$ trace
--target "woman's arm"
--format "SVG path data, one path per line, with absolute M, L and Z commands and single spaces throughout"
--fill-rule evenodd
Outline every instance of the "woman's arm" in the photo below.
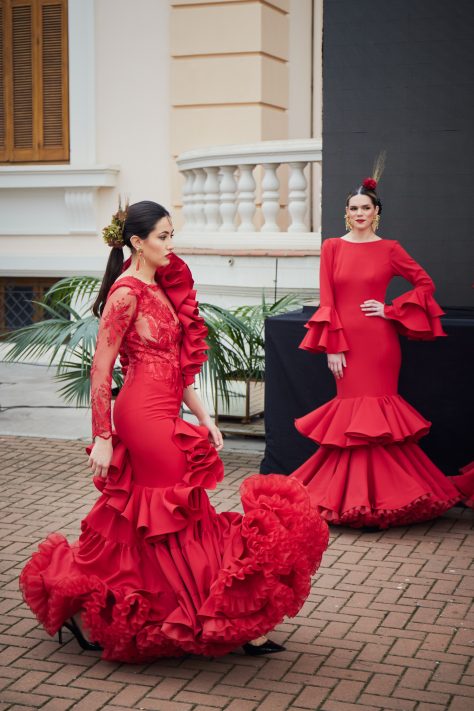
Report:
M 124 286 L 117 287 L 107 300 L 100 322 L 95 352 L 91 370 L 92 436 L 95 442 L 89 458 L 89 465 L 95 475 L 106 476 L 112 455 L 111 394 L 112 372 L 124 336 L 132 321 L 135 314 L 137 298 L 125 284 Z
M 215 447 L 219 452 L 223 447 L 223 438 L 221 433 L 214 423 L 199 397 L 195 389 L 193 384 L 186 386 L 183 392 L 183 401 L 190 410 L 196 417 L 201 425 L 208 429 L 210 438 Z
M 393 300 L 391 305 L 384 305 L 384 316 L 394 321 L 399 332 L 411 339 L 418 340 L 432 340 L 437 337 L 446 335 L 441 325 L 440 318 L 444 313 L 433 297 L 435 288 L 433 280 L 427 273 L 406 251 L 399 243 L 395 241 L 391 254 L 391 261 L 394 276 L 401 276 L 411 283 L 414 288 Z

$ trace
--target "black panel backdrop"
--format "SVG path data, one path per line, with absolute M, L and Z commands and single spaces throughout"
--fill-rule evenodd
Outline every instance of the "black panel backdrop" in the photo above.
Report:
M 374 158 L 381 149 L 387 149 L 387 167 L 380 186 L 383 208 L 380 235 L 397 240 L 429 271 L 437 286 L 437 299 L 442 305 L 461 307 L 474 304 L 473 276 L 474 250 L 474 4 L 473 0 L 330 0 L 324 3 L 323 80 L 323 163 L 322 220 L 323 236 L 339 236 L 343 231 L 344 204 L 347 193 L 370 174 Z M 401 290 L 394 286 L 388 295 L 392 297 Z

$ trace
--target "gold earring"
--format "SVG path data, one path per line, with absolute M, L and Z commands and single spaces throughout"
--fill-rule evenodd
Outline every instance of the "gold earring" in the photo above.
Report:
M 377 213 L 374 218 L 372 222 L 372 228 L 375 233 L 378 230 L 380 221 L 380 217 L 379 213 Z
M 143 254 L 143 249 L 139 248 L 137 251 L 136 272 L 140 270 L 140 260 Z
M 351 231 L 352 227 L 352 225 L 346 213 L 345 216 L 345 227 L 347 232 Z

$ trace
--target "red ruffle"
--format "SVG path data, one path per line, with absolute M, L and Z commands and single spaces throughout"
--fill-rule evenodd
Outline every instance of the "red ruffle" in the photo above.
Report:
M 180 357 L 185 388 L 194 382 L 194 377 L 199 373 L 203 363 L 207 360 L 207 353 L 208 346 L 205 340 L 208 330 L 203 319 L 199 314 L 198 303 L 196 299 L 196 292 L 193 288 L 194 282 L 188 266 L 178 255 L 172 254 L 170 260 L 170 264 L 163 268 L 158 269 L 156 273 L 158 280 L 174 307 L 183 328 L 183 338 Z
M 214 487 L 222 477 L 222 463 L 207 438 L 207 430 L 176 419 L 173 439 L 187 457 L 186 475 L 177 486 L 156 489 L 135 486 L 128 453 L 117 435 L 113 435 L 114 453 L 107 480 L 95 480 L 103 495 L 83 522 L 80 540 L 71 547 L 64 537 L 54 533 L 42 544 L 21 573 L 20 584 L 25 600 L 51 635 L 68 617 L 80 610 L 89 638 L 102 644 L 104 659 L 137 662 L 163 656 L 178 656 L 188 652 L 213 656 L 225 654 L 245 642 L 268 632 L 286 616 L 296 615 L 310 591 L 311 574 L 317 569 L 328 542 L 327 526 L 310 503 L 309 495 L 300 483 L 280 475 L 249 477 L 240 488 L 245 515 L 232 512 L 216 514 L 203 487 Z
M 398 395 L 366 396 L 354 398 L 334 398 L 320 407 L 304 416 L 295 420 L 295 426 L 301 434 L 323 445 L 342 448 L 363 446 L 369 444 L 387 444 L 412 440 L 416 441 L 429 432 L 431 423 L 420 415 L 405 399 Z
M 133 473 L 128 451 L 117 435 L 113 434 L 113 455 L 107 478 L 94 477 L 94 484 L 104 495 L 96 502 L 87 519 L 93 522 L 101 520 L 103 525 L 104 508 L 112 509 L 131 524 L 127 543 L 132 544 L 136 535 L 150 542 L 169 533 L 179 531 L 200 518 L 202 512 L 200 490 L 205 489 L 214 489 L 224 476 L 223 464 L 215 449 L 209 441 L 207 429 L 184 421 L 180 418 L 176 418 L 173 440 L 186 453 L 187 469 L 185 475 L 179 483 L 173 486 L 161 487 L 149 487 L 136 484 L 133 480 Z M 116 519 L 111 519 L 111 530 L 106 535 L 114 536 L 114 527 L 118 533 Z M 93 445 L 88 445 L 85 449 L 89 455 Z
M 384 309 L 385 317 L 395 321 L 398 332 L 410 339 L 419 340 L 432 340 L 437 337 L 446 336 L 441 324 L 440 319 L 444 312 L 437 303 L 430 292 L 425 289 L 416 288 L 392 300 L 392 305 L 386 305 Z
M 193 288 L 194 282 L 189 268 L 183 260 L 174 253 L 170 257 L 170 263 L 165 267 L 157 269 L 155 275 L 156 279 L 172 303 L 182 327 L 183 338 L 180 351 L 180 360 L 183 377 L 184 387 L 186 387 L 194 382 L 194 377 L 200 372 L 202 365 L 207 359 L 208 346 L 205 340 L 208 332 L 204 319 L 199 314 L 198 303 L 196 299 L 196 292 Z M 125 374 L 128 364 L 126 356 L 121 355 L 120 361 Z M 130 266 L 131 258 L 129 257 L 123 264 L 122 271 L 124 271 Z
M 336 310 L 332 307 L 328 306 L 321 306 L 304 326 L 308 331 L 298 348 L 314 352 L 336 353 L 345 352 L 349 350 L 344 334 L 343 328 Z
M 461 495 L 463 503 L 472 508 L 474 508 L 474 461 L 460 469 L 460 474 L 450 478 L 459 491 Z
M 460 497 L 453 483 L 434 465 L 417 444 L 410 442 L 385 446 L 369 446 L 343 450 L 322 447 L 290 476 L 306 486 L 312 501 L 324 519 L 332 523 L 354 527 L 377 526 L 381 528 L 418 522 L 435 518 L 457 503 Z

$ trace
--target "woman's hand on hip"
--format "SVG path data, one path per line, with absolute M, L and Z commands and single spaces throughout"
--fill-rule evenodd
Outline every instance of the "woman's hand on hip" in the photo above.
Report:
M 328 367 L 334 375 L 337 380 L 343 377 L 343 367 L 346 367 L 346 359 L 344 353 L 339 353 L 335 354 L 327 354 L 328 363 Z
M 360 307 L 366 316 L 377 316 L 385 318 L 384 309 L 385 304 L 374 299 L 370 299 L 363 302 Z
M 200 420 L 199 424 L 206 427 L 209 432 L 209 439 L 215 447 L 218 452 L 224 447 L 222 434 L 208 414 L 203 420 Z
M 112 438 L 105 439 L 97 436 L 89 458 L 88 463 L 94 475 L 106 478 L 112 458 L 113 451 Z

